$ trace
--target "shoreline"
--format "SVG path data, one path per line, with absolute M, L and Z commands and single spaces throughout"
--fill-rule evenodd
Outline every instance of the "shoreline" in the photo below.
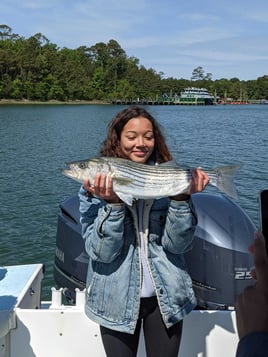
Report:
M 197 104 L 191 102 L 187 103 L 163 103 L 146 101 L 139 103 L 134 102 L 122 101 L 110 102 L 102 100 L 84 100 L 62 101 L 57 100 L 41 101 L 35 101 L 23 99 L 19 100 L 11 99 L 0 99 L 0 106 L 3 105 L 111 105 L 116 104 L 129 105 L 133 104 L 144 105 L 172 105 L 170 104 L 177 105 L 183 105 L 192 106 Z M 250 100 L 246 102 L 240 102 L 236 101 L 229 103 L 215 103 L 220 106 L 227 105 L 248 105 L 253 104 L 268 105 L 268 100 Z M 204 105 L 206 104 L 202 104 L 202 106 Z
M 5 99 L 1 99 L 0 101 L 0 105 L 22 105 L 20 104 L 27 105 L 106 105 L 110 104 L 109 102 L 97 100 L 87 101 L 83 100 L 65 101 L 52 100 L 46 101 L 41 101 L 21 100 Z

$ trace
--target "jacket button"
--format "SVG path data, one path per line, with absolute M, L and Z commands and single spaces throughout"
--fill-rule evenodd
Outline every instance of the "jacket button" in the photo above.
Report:
M 160 295 L 164 294 L 163 293 L 163 291 L 162 287 L 159 291 Z

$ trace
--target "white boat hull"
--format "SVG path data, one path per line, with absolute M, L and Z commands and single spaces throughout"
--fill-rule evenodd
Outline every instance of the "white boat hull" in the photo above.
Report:
M 0 357 L 106 357 L 102 344 L 98 325 L 88 319 L 84 312 L 84 292 L 77 291 L 76 306 L 63 305 L 61 299 L 62 291 L 52 288 L 52 300 L 48 302 L 43 302 L 37 307 L 37 301 L 41 291 L 41 282 L 43 274 L 41 264 L 27 266 L 4 267 L 7 271 L 6 277 L 0 282 L 0 301 L 8 301 L 7 297 L 15 297 L 13 306 L 8 309 L 0 306 L 0 316 L 5 317 L 0 326 Z M 197 310 L 189 314 L 184 320 L 184 327 L 179 357 L 219 357 L 234 356 L 238 340 L 234 311 L 219 311 Z M 23 289 L 15 296 L 11 285 L 8 293 L 8 284 L 19 280 L 22 285 L 24 269 L 26 271 Z M 138 352 L 138 357 L 146 357 L 143 338 L 142 335 Z

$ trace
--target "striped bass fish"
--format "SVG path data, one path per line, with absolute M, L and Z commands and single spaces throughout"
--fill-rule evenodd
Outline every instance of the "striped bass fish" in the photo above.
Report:
M 185 192 L 189 187 L 191 176 L 191 169 L 182 169 L 175 165 L 170 163 L 166 163 L 154 166 L 138 163 L 125 159 L 110 157 L 100 157 L 92 159 L 68 163 L 68 169 L 62 170 L 63 174 L 81 183 L 87 178 L 93 183 L 96 173 L 105 174 L 112 177 L 113 181 L 113 189 L 120 199 L 129 205 L 132 205 L 134 199 L 156 199 L 164 197 L 173 196 Z M 237 198 L 237 195 L 233 180 L 235 174 L 240 165 L 230 165 L 215 168 L 211 170 L 206 171 L 210 179 L 209 183 L 233 198 Z

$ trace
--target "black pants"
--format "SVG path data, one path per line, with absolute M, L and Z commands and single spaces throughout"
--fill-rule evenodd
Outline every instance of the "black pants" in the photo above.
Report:
M 130 334 L 116 331 L 100 326 L 101 335 L 104 347 L 107 357 L 136 357 L 138 347 L 141 325 L 142 320 L 143 322 L 143 328 L 146 351 L 147 357 L 177 357 L 178 355 L 182 332 L 182 320 L 168 329 L 165 326 L 161 316 L 156 297 L 151 298 L 142 298 L 138 323 L 134 334 Z

